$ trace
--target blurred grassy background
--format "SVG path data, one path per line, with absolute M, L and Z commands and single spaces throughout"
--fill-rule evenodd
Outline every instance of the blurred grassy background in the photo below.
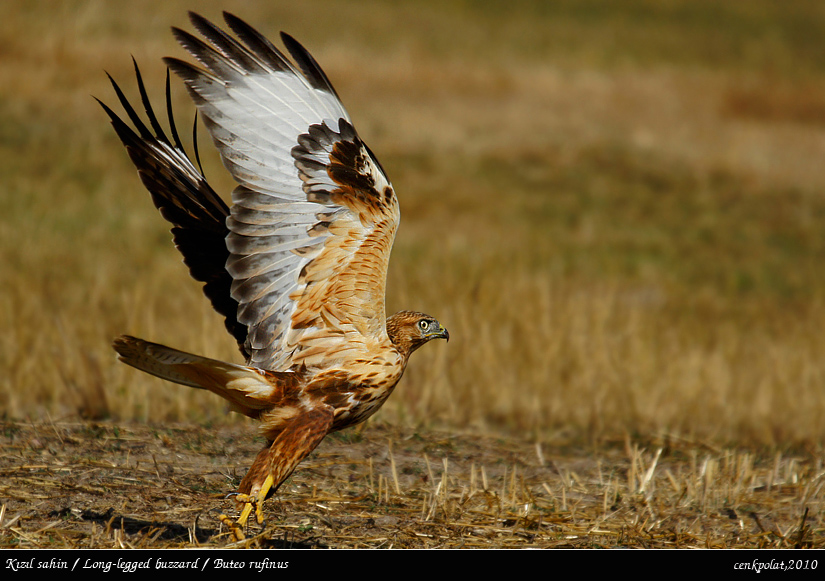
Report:
M 187 8 L 219 21 L 222 8 L 236 13 L 272 38 L 285 29 L 311 50 L 340 92 L 362 136 L 377 153 L 400 195 L 403 218 L 390 269 L 388 311 L 411 308 L 434 314 L 450 329 L 452 341 L 423 348 L 378 419 L 457 428 L 494 428 L 548 440 L 602 440 L 628 434 L 681 437 L 747 445 L 820 447 L 825 435 L 825 194 L 825 5 L 803 0 L 717 3 L 709 0 L 410 2 L 42 2 L 4 1 L 0 39 L 0 412 L 9 418 L 82 416 L 147 421 L 230 421 L 217 397 L 156 380 L 117 363 L 109 344 L 116 334 L 128 333 L 212 357 L 238 359 L 233 342 L 189 275 L 94 96 L 116 103 L 103 71 L 109 71 L 134 98 L 130 54 L 138 60 L 153 96 L 161 103 L 165 71 L 160 57 L 181 54 L 168 26 L 188 27 Z M 200 146 L 208 179 L 227 197 L 232 184 L 204 138 Z M 175 93 L 179 127 L 189 127 L 194 111 L 179 84 Z

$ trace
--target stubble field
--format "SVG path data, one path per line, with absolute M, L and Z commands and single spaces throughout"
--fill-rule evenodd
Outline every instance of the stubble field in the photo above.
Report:
M 308 47 L 333 81 L 365 141 L 376 152 L 399 193 L 403 215 L 388 278 L 388 311 L 410 308 L 433 314 L 450 330 L 451 341 L 423 347 L 385 408 L 362 429 L 327 440 L 267 506 L 269 520 L 252 543 L 266 547 L 283 541 L 328 547 L 706 546 L 825 547 L 823 440 L 825 436 L 825 195 L 825 12 L 812 2 L 634 2 L 419 3 L 198 3 L 198 10 L 213 21 L 230 9 L 272 38 L 284 29 Z M 161 382 L 116 363 L 109 342 L 123 332 L 220 359 L 238 361 L 235 345 L 182 265 L 168 234 L 93 95 L 114 105 L 105 69 L 135 98 L 130 55 L 138 60 L 153 98 L 163 98 L 163 55 L 181 55 L 168 26 L 188 27 L 184 2 L 147 3 L 115 9 L 109 2 L 8 2 L 0 27 L 0 367 L 1 456 L 0 541 L 4 547 L 221 546 L 229 541 L 213 516 L 232 507 L 224 498 L 260 447 L 250 422 L 226 415 L 223 403 L 203 393 Z M 199 145 L 207 177 L 226 198 L 233 185 L 203 136 Z M 189 127 L 194 112 L 179 84 L 174 95 L 179 127 Z

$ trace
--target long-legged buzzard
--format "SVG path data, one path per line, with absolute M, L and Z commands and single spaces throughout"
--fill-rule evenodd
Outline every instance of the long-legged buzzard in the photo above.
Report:
M 388 259 L 399 222 L 398 199 L 379 162 L 359 137 L 329 80 L 310 54 L 288 34 L 280 35 L 295 65 L 267 39 L 236 16 L 223 14 L 235 38 L 200 16 L 191 13 L 191 21 L 207 42 L 174 27 L 174 36 L 200 65 L 166 57 L 168 67 L 182 78 L 226 166 L 239 185 L 233 190 L 231 208 L 216 194 L 182 148 L 172 117 L 167 74 L 167 105 L 172 139 L 164 133 L 150 104 L 139 71 L 135 66 L 142 103 L 150 121 L 145 125 L 113 80 L 114 88 L 134 130 L 101 102 L 161 215 L 172 224 L 174 241 L 194 279 L 204 283 L 204 291 L 238 343 L 247 365 L 212 360 L 125 335 L 113 341 L 115 349 L 124 363 L 169 381 L 214 392 L 229 401 L 234 410 L 260 421 L 267 442 L 238 487 L 241 516 L 232 528 L 238 539 L 253 508 L 262 523 L 261 505 L 328 433 L 362 422 L 383 404 L 402 376 L 411 353 L 431 339 L 450 337 L 436 319 L 418 312 L 404 311 L 385 317 L 385 287 Z

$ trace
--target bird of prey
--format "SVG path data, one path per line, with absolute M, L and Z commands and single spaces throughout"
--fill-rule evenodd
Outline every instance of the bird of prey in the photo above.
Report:
M 236 523 L 222 517 L 240 540 L 252 509 L 263 523 L 262 504 L 327 434 L 366 420 L 384 403 L 402 376 L 411 353 L 432 339 L 450 337 L 444 327 L 433 317 L 409 310 L 385 317 L 385 284 L 389 257 L 400 218 L 397 195 L 377 159 L 358 135 L 328 78 L 307 50 L 285 32 L 280 36 L 294 63 L 266 38 L 238 17 L 224 12 L 224 19 L 234 37 L 199 15 L 190 13 L 191 23 L 206 41 L 175 27 L 174 36 L 199 64 L 168 57 L 163 61 L 184 83 L 225 165 L 237 183 L 229 208 L 184 151 L 172 117 L 168 69 L 165 92 L 171 138 L 164 132 L 150 104 L 138 66 L 135 70 L 142 104 L 150 121 L 147 127 L 110 76 L 115 92 L 134 129 L 101 102 L 161 215 L 171 224 L 174 242 L 189 269 L 239 345 L 246 365 L 217 361 L 128 336 L 117 337 L 113 345 L 122 362 L 166 380 L 212 392 L 228 400 L 233 410 L 260 421 L 266 443 L 240 484 L 236 497 L 242 510 Z

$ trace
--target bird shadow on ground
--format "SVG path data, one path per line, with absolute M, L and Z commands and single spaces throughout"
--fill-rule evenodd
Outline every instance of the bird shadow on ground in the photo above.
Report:
M 75 511 L 69 508 L 50 512 L 49 517 L 62 520 L 71 519 L 78 519 L 101 526 L 108 535 L 116 536 L 116 531 L 121 531 L 129 537 L 145 537 L 152 541 L 163 541 L 173 543 L 210 543 L 227 534 L 217 529 L 199 527 L 197 521 L 191 528 L 172 522 L 151 521 L 118 514 L 111 508 L 104 512 L 89 510 Z M 260 548 L 285 549 L 298 549 L 329 548 L 314 536 L 303 539 L 297 538 L 294 532 L 285 532 L 279 537 L 267 537 L 268 530 L 263 530 L 255 539 L 256 545 Z

